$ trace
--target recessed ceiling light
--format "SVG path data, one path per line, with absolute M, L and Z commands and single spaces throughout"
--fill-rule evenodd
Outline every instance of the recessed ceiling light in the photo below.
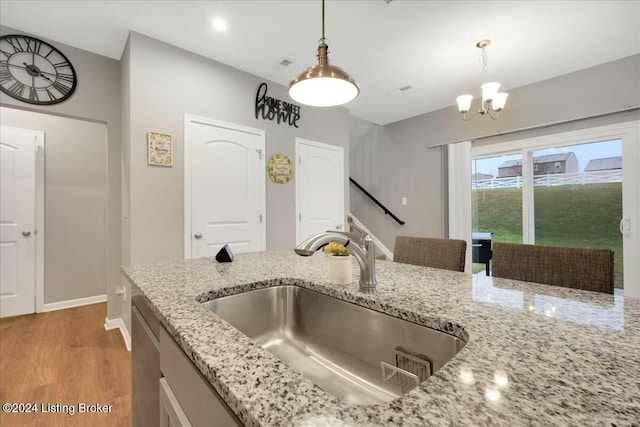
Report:
M 213 29 L 219 32 L 225 32 L 227 29 L 227 25 L 226 21 L 221 18 L 217 17 L 212 20 L 211 25 Z

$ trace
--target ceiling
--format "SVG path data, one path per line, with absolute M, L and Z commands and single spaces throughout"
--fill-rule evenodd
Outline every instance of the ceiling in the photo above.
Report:
M 456 96 L 466 92 L 478 96 L 480 92 L 480 50 L 474 46 L 477 41 L 488 38 L 493 42 L 487 49 L 488 59 L 487 78 L 501 82 L 505 91 L 521 86 L 640 53 L 640 1 L 454 1 L 380 0 L 326 0 L 326 31 L 333 63 L 348 71 L 360 84 L 361 95 L 346 106 L 354 115 L 379 124 L 385 124 L 454 105 Z M 321 33 L 320 0 L 258 1 L 31 1 L 1 0 L 0 5 L 0 24 L 119 60 L 130 29 L 284 85 L 299 72 L 315 63 L 316 46 Z M 228 25 L 225 33 L 212 30 L 211 21 L 216 17 L 224 19 Z M 287 68 L 279 64 L 284 58 L 292 62 Z M 411 90 L 399 91 L 404 86 L 412 86 Z

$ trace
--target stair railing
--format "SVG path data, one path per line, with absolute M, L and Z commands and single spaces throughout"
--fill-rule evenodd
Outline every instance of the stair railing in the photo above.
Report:
M 383 209 L 384 213 L 388 215 L 401 225 L 406 223 L 400 219 L 395 215 L 380 202 L 372 195 L 358 183 L 351 177 L 349 177 L 350 182 L 356 186 L 360 190 L 370 199 L 381 208 Z

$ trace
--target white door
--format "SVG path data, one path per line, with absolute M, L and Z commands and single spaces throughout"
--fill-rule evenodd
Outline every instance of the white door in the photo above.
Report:
M 35 312 L 35 267 L 36 245 L 35 189 L 36 181 L 35 173 L 36 143 L 41 133 L 25 130 L 1 127 L 0 132 L 0 277 L 0 317 L 7 317 Z
M 186 173 L 190 178 L 186 185 L 190 187 L 190 206 L 186 206 L 186 210 L 190 212 L 190 227 L 185 215 L 190 252 L 187 257 L 197 258 L 207 256 L 214 256 L 223 245 L 229 244 L 233 253 L 251 252 L 265 250 L 266 244 L 265 191 L 265 138 L 264 131 L 227 124 L 211 120 L 187 116 L 185 130 L 190 157 L 187 161 Z
M 309 237 L 328 230 L 344 231 L 344 190 L 345 186 L 343 148 L 336 146 L 296 138 L 296 156 L 298 167 L 296 183 L 296 199 L 297 219 L 296 244 L 300 243 Z

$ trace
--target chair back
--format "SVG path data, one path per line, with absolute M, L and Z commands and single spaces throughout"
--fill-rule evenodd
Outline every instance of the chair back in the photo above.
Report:
M 613 251 L 608 249 L 595 249 L 560 247 L 521 244 L 501 243 L 496 242 L 493 246 L 493 253 L 492 268 L 493 276 L 570 288 L 600 292 L 612 294 L 614 285 L 613 258 Z
M 394 262 L 404 263 L 443 269 L 463 272 L 465 265 L 465 255 L 467 242 L 465 240 L 402 236 L 397 236 L 395 241 L 394 254 Z

